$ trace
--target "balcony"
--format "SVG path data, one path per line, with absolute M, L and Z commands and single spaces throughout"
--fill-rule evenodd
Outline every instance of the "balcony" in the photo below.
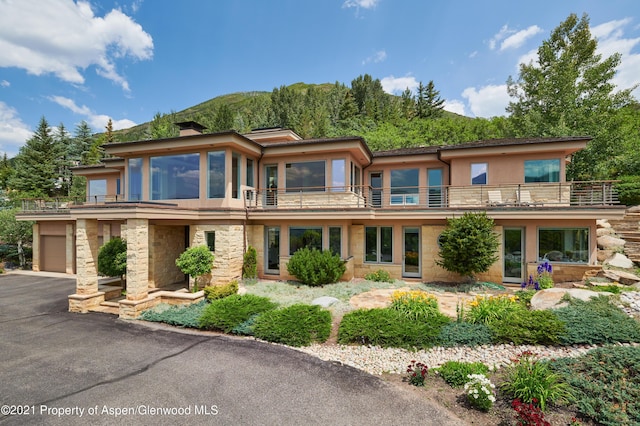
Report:
M 125 196 L 121 194 L 117 195 L 108 195 L 90 196 L 85 198 L 81 197 L 68 197 L 46 198 L 33 198 L 21 200 L 21 207 L 22 213 L 68 213 L 73 208 L 77 208 L 82 206 L 101 205 L 111 202 L 122 202 L 126 201 Z

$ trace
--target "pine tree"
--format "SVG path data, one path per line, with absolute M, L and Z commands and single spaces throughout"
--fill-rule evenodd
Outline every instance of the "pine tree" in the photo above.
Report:
M 104 143 L 111 143 L 115 142 L 115 137 L 113 131 L 113 123 L 111 118 L 109 118 L 107 124 L 105 128 L 106 130 L 105 132 Z
M 401 96 L 401 109 L 403 117 L 407 119 L 411 119 L 415 116 L 416 104 L 415 98 L 412 93 L 410 89 L 407 87 Z
M 63 123 L 60 123 L 53 137 L 57 146 L 57 150 L 62 153 L 60 174 L 61 178 L 61 192 L 68 196 L 72 178 L 72 173 L 70 169 L 75 164 L 68 159 L 67 151 L 71 143 L 71 138 Z
M 210 130 L 217 131 L 226 131 L 234 129 L 234 116 L 231 110 L 227 104 L 221 104 L 216 113 L 213 122 L 213 128 Z
M 93 135 L 92 130 L 89 126 L 86 121 L 83 120 L 76 126 L 73 139 L 71 139 L 67 149 L 67 158 L 75 164 L 86 164 L 85 160 L 88 153 L 93 142 Z
M 416 116 L 420 118 L 439 118 L 442 114 L 444 100 L 440 98 L 439 91 L 435 90 L 435 86 L 432 80 L 425 87 L 421 81 L 419 84 L 416 100 Z
M 10 181 L 11 188 L 32 196 L 56 196 L 62 194 L 60 182 L 61 178 L 60 171 L 63 167 L 63 153 L 52 136 L 48 123 L 43 116 L 35 133 L 21 148 L 16 160 L 15 174 Z
M 14 170 L 9 161 L 6 153 L 5 152 L 2 159 L 0 162 L 0 190 L 7 190 L 9 182 L 14 173 Z

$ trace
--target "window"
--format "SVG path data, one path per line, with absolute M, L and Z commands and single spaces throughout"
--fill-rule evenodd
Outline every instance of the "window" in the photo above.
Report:
M 487 175 L 488 167 L 487 163 L 471 163 L 471 185 L 483 185 L 487 184 L 488 180 Z
M 403 205 L 410 204 L 418 204 L 419 169 L 400 169 L 396 170 L 391 170 L 391 204 L 399 204 Z
M 89 192 L 88 196 L 90 203 L 91 201 L 98 202 L 103 202 L 105 199 L 105 195 L 107 195 L 107 183 L 106 179 L 102 179 L 98 180 L 90 180 L 89 183 L 89 189 L 88 187 Z
M 345 192 L 345 159 L 333 159 L 332 162 L 332 185 L 331 191 L 338 192 Z
M 116 195 L 120 195 L 121 193 L 121 180 L 122 179 L 118 178 L 116 180 Z
M 208 152 L 208 198 L 225 198 L 225 152 L 223 151 Z
M 319 249 L 317 250 L 322 250 L 323 245 L 322 240 L 322 227 L 289 227 L 289 254 L 292 255 L 298 250 L 305 247 Z
M 241 172 L 240 167 L 240 155 L 233 152 L 232 157 L 232 198 L 236 199 L 240 197 L 240 184 L 241 180 L 240 175 Z
M 301 190 L 308 191 L 325 191 L 325 161 L 312 161 L 310 162 L 290 163 L 286 164 L 286 187 L 287 192 L 297 192 Z
M 133 158 L 128 160 L 128 201 L 137 201 L 142 200 L 142 158 Z
M 443 200 L 442 181 L 442 171 L 441 167 L 436 169 L 427 169 L 428 187 L 428 207 L 442 207 Z
M 254 187 L 254 160 L 248 158 L 246 161 L 246 185 L 250 187 Z
M 205 233 L 205 238 L 207 246 L 211 252 L 215 252 L 215 231 L 208 231 L 206 232 Z
M 538 233 L 538 260 L 540 261 L 545 259 L 556 262 L 571 262 L 588 263 L 589 257 L 589 228 L 539 228 Z
M 353 163 L 351 163 L 351 179 L 352 191 L 359 194 L 361 193 L 362 189 L 360 186 L 361 184 L 361 169 Z
M 341 251 L 341 235 L 342 231 L 341 227 L 329 227 L 329 249 L 332 253 L 337 255 L 342 256 Z
M 393 258 L 392 253 L 392 243 L 393 227 L 365 227 L 365 262 L 382 263 L 391 263 Z
M 524 162 L 525 178 L 525 183 L 536 182 L 559 182 L 560 168 L 560 159 L 551 159 L 549 160 L 528 160 Z
M 179 199 L 195 199 L 199 198 L 199 154 L 186 154 L 182 155 L 177 155 L 154 157 L 150 157 L 151 200 Z

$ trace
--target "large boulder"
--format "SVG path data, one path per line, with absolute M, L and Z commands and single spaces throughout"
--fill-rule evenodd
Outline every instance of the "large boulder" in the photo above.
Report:
M 612 228 L 611 224 L 609 223 L 607 219 L 599 219 L 595 221 L 598 228 Z
M 611 236 L 615 235 L 615 231 L 613 228 L 609 227 L 610 228 L 597 228 L 596 233 L 597 237 L 604 236 L 606 235 Z
M 598 249 L 597 252 L 597 259 L 599 263 L 602 263 L 613 256 L 616 253 L 612 250 L 608 250 Z
M 634 268 L 634 263 L 628 257 L 623 254 L 619 253 L 615 253 L 615 254 L 603 262 L 604 265 L 611 265 L 609 266 L 625 269 L 630 269 Z
M 623 248 L 626 242 L 622 239 L 609 235 L 605 235 L 597 237 L 597 244 L 599 248 L 607 250 L 612 250 L 619 249 Z
M 322 296 L 315 299 L 311 302 L 311 305 L 318 305 L 322 307 L 327 308 L 339 302 L 339 299 L 329 296 Z
M 552 288 L 538 291 L 531 299 L 531 309 L 533 310 L 556 309 L 566 307 L 568 303 L 562 300 L 567 294 L 571 297 L 585 301 L 603 294 L 611 294 L 604 292 L 597 292 L 588 290 L 573 288 Z
M 616 270 L 603 270 L 599 272 L 598 276 L 604 277 L 612 281 L 621 283 L 628 286 L 632 286 L 640 283 L 640 277 L 632 273 L 624 271 Z

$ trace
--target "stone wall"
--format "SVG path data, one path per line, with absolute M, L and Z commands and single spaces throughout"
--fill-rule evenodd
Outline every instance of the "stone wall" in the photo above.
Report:
M 586 272 L 589 271 L 601 269 L 603 267 L 596 265 L 590 265 L 582 263 L 552 263 L 552 277 L 555 283 L 577 281 L 581 281 Z M 537 274 L 538 263 L 527 263 L 527 276 L 532 275 L 534 278 Z
M 192 246 L 206 245 L 206 241 L 205 232 L 215 232 L 215 238 L 214 267 L 211 274 L 208 274 L 200 278 L 199 285 L 223 285 L 235 279 L 241 279 L 242 275 L 242 270 L 244 250 L 245 246 L 244 241 L 244 226 L 241 224 L 230 224 L 216 225 L 198 224 L 190 227 L 191 231 L 190 241 Z
M 149 275 L 149 287 L 154 288 L 163 287 L 175 283 L 184 281 L 185 276 L 176 265 L 175 261 L 185 249 L 185 230 L 184 226 L 169 226 L 151 225 L 149 239 L 150 243 L 149 250 L 149 262 L 150 266 Z

